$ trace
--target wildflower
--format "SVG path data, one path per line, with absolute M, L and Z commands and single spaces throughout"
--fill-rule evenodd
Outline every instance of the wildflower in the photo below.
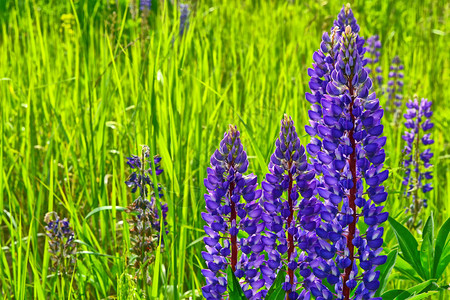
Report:
M 314 170 L 308 165 L 304 148 L 300 143 L 293 121 L 285 115 L 281 123 L 281 129 L 279 137 L 276 141 L 276 150 L 272 155 L 266 180 L 261 183 L 264 191 L 263 206 L 266 212 L 263 216 L 266 227 L 266 235 L 263 239 L 269 259 L 261 268 L 265 278 L 266 283 L 270 286 L 274 280 L 277 272 L 282 268 L 286 269 L 288 275 L 283 286 L 286 292 L 287 299 L 297 299 L 299 295 L 297 291 L 297 283 L 303 284 L 305 288 L 301 291 L 300 298 L 305 297 L 308 292 L 308 287 L 315 279 L 308 268 L 310 262 L 314 256 L 314 247 L 317 241 L 314 231 L 317 225 L 321 205 L 314 196 L 315 192 Z M 298 268 L 304 280 L 297 280 L 294 274 Z M 282 197 L 285 192 L 287 197 Z M 297 251 L 297 247 L 303 251 Z M 287 253 L 287 259 L 283 258 Z
M 429 131 L 435 126 L 430 120 L 432 113 L 431 108 L 432 102 L 422 98 L 420 103 L 416 95 L 415 101 L 410 100 L 406 105 L 408 111 L 404 114 L 405 120 L 405 127 L 408 129 L 402 137 L 406 142 L 404 150 L 405 158 L 402 165 L 406 168 L 404 180 L 402 182 L 407 188 L 404 194 L 408 197 L 412 197 L 412 202 L 409 209 L 412 215 L 407 223 L 410 228 L 417 227 L 415 223 L 418 215 L 422 207 L 427 208 L 427 200 L 424 196 L 433 189 L 430 183 L 424 183 L 432 178 L 430 159 L 434 156 L 428 146 L 435 142 L 430 137 Z M 422 200 L 419 196 L 420 191 L 422 191 Z
M 56 212 L 49 212 L 45 215 L 44 220 L 47 225 L 45 226 L 46 234 L 49 238 L 49 251 L 51 254 L 51 270 L 56 272 L 58 274 L 65 275 L 73 273 L 73 268 L 76 262 L 76 254 L 77 248 L 74 239 L 74 233 L 67 218 L 61 219 Z
M 387 138 L 380 137 L 383 131 L 381 120 L 383 113 L 375 94 L 370 92 L 372 84 L 367 71 L 363 66 L 364 52 L 360 38 L 352 28 L 360 29 L 352 21 L 342 34 L 339 41 L 340 46 L 334 69 L 331 74 L 331 80 L 326 87 L 326 91 L 318 103 L 313 104 L 310 112 L 311 126 L 306 126 L 306 130 L 312 137 L 307 149 L 311 156 L 316 175 L 318 195 L 323 199 L 320 215 L 321 219 L 316 230 L 319 245 L 315 250 L 319 257 L 310 264 L 315 276 L 335 286 L 334 293 L 323 287 L 312 286 L 310 290 L 313 296 L 328 299 L 349 299 L 352 290 L 356 299 L 367 299 L 373 297 L 379 285 L 376 267 L 386 262 L 386 256 L 381 256 L 384 229 L 381 225 L 388 217 L 388 212 L 382 212 L 383 206 L 377 206 L 386 200 L 387 194 L 381 184 L 388 178 L 388 171 L 383 169 L 385 154 L 383 148 Z M 368 227 L 366 234 L 360 233 L 357 224 L 362 218 Z M 315 114 L 319 109 L 322 114 Z
M 149 10 L 147 11 L 151 10 L 152 2 L 151 0 L 140 0 L 140 10 L 142 11 Z
M 186 29 L 187 30 L 189 27 L 189 20 L 190 12 L 189 5 L 180 3 L 179 5 L 180 13 L 180 27 L 179 36 L 182 37 Z
M 367 39 L 367 45 L 365 48 L 366 52 L 371 57 L 366 58 L 364 63 L 365 65 L 369 65 L 368 71 L 372 78 L 376 79 L 376 82 L 380 88 L 382 84 L 382 78 L 381 73 L 382 71 L 380 66 L 377 66 L 381 54 L 379 50 L 380 48 L 381 50 L 381 42 L 378 35 L 375 35 Z M 376 76 L 374 75 L 377 74 Z
M 206 246 L 207 252 L 202 252 L 202 256 L 205 260 L 208 268 L 201 271 L 206 279 L 206 285 L 202 288 L 203 296 L 207 299 L 221 299 L 227 288 L 227 280 L 225 272 L 229 265 L 243 287 L 245 296 L 250 299 L 261 299 L 267 291 L 259 291 L 264 285 L 259 269 L 264 260 L 264 254 L 260 254 L 264 249 L 264 244 L 260 234 L 265 226 L 260 220 L 262 210 L 257 200 L 261 197 L 261 190 L 256 190 L 257 184 L 257 178 L 254 174 L 242 175 L 247 171 L 248 165 L 247 155 L 243 148 L 237 128 L 230 125 L 229 131 L 225 133 L 219 147 L 210 158 L 211 166 L 207 171 L 207 178 L 203 181 L 209 193 L 204 195 L 207 212 L 202 212 L 202 217 L 207 224 L 204 228 L 207 235 L 204 239 Z M 239 232 L 245 237 L 238 239 Z
M 143 145 L 141 157 L 134 155 L 127 158 L 127 163 L 133 171 L 126 182 L 127 186 L 131 188 L 134 194 L 139 188 L 139 197 L 128 207 L 128 211 L 132 213 L 132 217 L 128 222 L 130 225 L 130 233 L 132 241 L 132 245 L 131 252 L 135 255 L 133 268 L 137 268 L 136 277 L 140 274 L 145 274 L 147 282 L 151 281 L 148 272 L 148 266 L 155 261 L 154 253 L 157 249 L 161 235 L 161 219 L 164 223 L 164 227 L 167 235 L 167 221 L 166 221 L 168 209 L 167 204 L 161 204 L 158 208 L 157 193 L 159 198 L 163 198 L 162 187 L 158 184 L 156 189 L 151 177 L 153 174 L 151 163 L 149 148 Z M 160 167 L 161 158 L 156 155 L 153 159 L 155 167 L 155 176 L 160 175 L 163 171 Z M 162 220 L 161 218 L 159 209 L 162 214 Z M 163 240 L 160 245 L 164 245 Z
M 392 61 L 392 65 L 390 67 L 388 86 L 387 88 L 388 98 L 387 108 L 394 113 L 394 124 L 398 120 L 403 97 L 402 93 L 403 87 L 403 81 L 404 73 L 399 71 L 404 70 L 404 66 L 401 63 L 400 59 L 397 55 Z

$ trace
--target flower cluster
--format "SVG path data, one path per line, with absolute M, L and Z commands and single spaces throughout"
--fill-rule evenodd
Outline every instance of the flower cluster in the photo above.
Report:
M 404 68 L 400 61 L 400 59 L 397 55 L 392 61 L 392 65 L 390 67 L 388 86 L 387 88 L 388 98 L 387 109 L 393 111 L 394 115 L 394 120 L 397 121 L 399 116 L 403 98 L 402 92 L 403 88 L 403 80 L 402 80 L 404 76 L 403 72 L 401 72 Z
M 406 142 L 404 150 L 405 160 L 404 158 L 403 165 L 406 170 L 403 182 L 407 189 L 404 194 L 408 197 L 412 197 L 412 202 L 409 209 L 411 212 L 412 216 L 407 223 L 409 227 L 416 227 L 416 219 L 422 207 L 427 208 L 427 200 L 424 195 L 432 190 L 431 183 L 424 183 L 432 178 L 430 159 L 434 156 L 428 146 L 435 142 L 430 137 L 429 131 L 435 126 L 430 120 L 432 113 L 431 108 L 432 102 L 424 98 L 419 102 L 417 96 L 414 100 L 410 100 L 406 105 L 408 111 L 404 114 L 405 120 L 405 127 L 408 129 L 402 137 Z M 422 190 L 422 197 L 418 194 Z
M 318 256 L 311 264 L 314 275 L 321 280 L 327 280 L 329 285 L 334 285 L 334 291 L 321 287 L 311 287 L 311 292 L 316 298 L 331 299 L 349 299 L 353 290 L 355 299 L 367 299 L 372 298 L 379 285 L 377 266 L 385 263 L 386 257 L 381 255 L 384 229 L 381 225 L 388 217 L 387 212 L 382 212 L 383 206 L 378 205 L 386 200 L 387 194 L 381 184 L 388 178 L 388 171 L 383 169 L 385 154 L 383 148 L 387 138 L 380 137 L 383 131 L 381 120 L 383 113 L 375 93 L 370 93 L 372 82 L 363 66 L 364 52 L 364 41 L 352 28 L 360 29 L 356 22 L 349 22 L 339 41 L 339 51 L 336 58 L 335 69 L 331 71 L 331 78 L 326 87 L 326 93 L 312 105 L 310 112 L 311 126 L 306 126 L 306 131 L 313 137 L 307 148 L 312 157 L 312 161 L 316 174 L 318 193 L 323 200 L 320 214 L 321 219 L 316 230 L 319 245 L 315 250 Z M 360 233 L 357 224 L 363 219 L 368 228 L 365 234 Z M 348 16 L 353 16 L 348 9 Z M 364 189 L 364 181 L 368 188 Z M 310 93 L 305 98 L 311 98 Z
M 46 234 L 49 238 L 49 251 L 51 254 L 51 270 L 58 274 L 65 275 L 73 273 L 73 268 L 76 262 L 76 254 L 77 248 L 74 239 L 74 234 L 73 230 L 70 226 L 69 221 L 65 218 L 61 220 L 56 212 L 49 212 L 45 215 L 44 220 L 47 225 L 45 226 Z
M 377 80 L 375 81 L 378 85 L 378 87 L 381 87 L 383 79 L 381 73 L 382 72 L 381 68 L 378 64 L 381 53 L 380 53 L 379 49 L 381 49 L 381 42 L 378 35 L 373 36 L 368 38 L 366 44 L 365 51 L 369 57 L 365 58 L 364 65 L 369 65 L 368 71 L 372 78 Z M 377 74 L 376 76 L 375 78 L 375 74 Z
M 264 260 L 264 244 L 260 233 L 264 230 L 265 224 L 260 222 L 262 210 L 258 201 L 262 194 L 261 190 L 256 190 L 257 184 L 257 178 L 254 174 L 244 175 L 248 167 L 248 159 L 241 143 L 240 134 L 235 127 L 230 125 L 229 131 L 225 133 L 219 147 L 210 158 L 211 166 L 207 171 L 208 177 L 203 181 L 209 193 L 204 195 L 207 213 L 203 212 L 202 217 L 207 224 L 204 228 L 207 235 L 204 239 L 207 252 L 202 252 L 202 256 L 206 261 L 208 269 L 202 270 L 202 274 L 206 277 L 206 286 L 202 287 L 203 296 L 207 299 L 221 299 L 227 288 L 226 268 L 230 267 L 240 282 L 246 297 L 250 299 L 262 299 L 267 291 L 260 289 L 265 285 L 259 270 Z
M 314 250 L 317 240 L 315 232 L 321 205 L 315 197 L 316 191 L 314 177 L 314 170 L 309 169 L 304 148 L 300 143 L 293 121 L 285 115 L 281 123 L 281 129 L 279 137 L 276 141 L 276 151 L 272 154 L 269 166 L 269 172 L 266 176 L 266 180 L 261 183 L 264 191 L 264 196 L 262 201 L 265 211 L 263 218 L 266 225 L 265 236 L 262 238 L 269 258 L 261 268 L 266 284 L 270 286 L 279 270 L 284 266 L 288 275 L 283 287 L 287 295 L 287 299 L 302 299 L 308 295 L 308 287 L 316 280 L 308 268 L 315 255 Z M 301 291 L 300 295 L 296 292 L 298 283 L 302 283 L 305 288 Z M 304 280 L 298 280 L 294 274 L 298 269 Z M 298 252 L 296 248 L 299 248 L 305 252 Z
M 152 2 L 152 0 L 140 0 L 140 10 L 142 11 L 149 10 L 147 11 L 151 10 Z
M 130 233 L 132 241 L 132 246 L 131 251 L 135 256 L 133 265 L 136 269 L 136 277 L 143 273 L 146 277 L 147 282 L 152 281 L 147 271 L 150 264 L 154 262 L 155 258 L 154 254 L 159 244 L 159 240 L 161 236 L 161 213 L 167 235 L 167 223 L 166 219 L 168 210 L 167 204 L 161 204 L 158 206 L 156 197 L 163 198 L 162 188 L 158 183 L 156 190 L 151 178 L 152 172 L 151 162 L 149 148 L 143 145 L 141 157 L 135 155 L 128 157 L 127 163 L 133 171 L 126 183 L 128 187 L 132 188 L 132 193 L 135 193 L 138 188 L 140 192 L 138 197 L 127 209 L 132 215 L 131 219 L 127 221 L 130 225 Z M 155 167 L 155 176 L 160 175 L 163 171 L 160 167 L 161 158 L 156 155 L 153 159 Z M 164 245 L 162 240 L 160 245 Z

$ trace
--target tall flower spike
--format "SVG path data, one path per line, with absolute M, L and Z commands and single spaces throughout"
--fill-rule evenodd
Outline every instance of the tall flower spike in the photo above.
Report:
M 398 123 L 397 122 L 400 116 L 401 108 L 403 100 L 402 90 L 403 90 L 403 80 L 404 74 L 400 71 L 404 69 L 404 67 L 401 63 L 400 59 L 397 55 L 392 61 L 392 65 L 390 67 L 388 86 L 387 88 L 388 98 L 387 108 L 393 112 L 394 116 L 394 123 Z
M 135 255 L 130 261 L 134 261 L 133 266 L 136 269 L 135 278 L 143 274 L 146 278 L 147 283 L 152 281 L 148 273 L 148 268 L 155 260 L 155 252 L 159 244 L 159 238 L 162 236 L 161 231 L 161 218 L 157 203 L 157 193 L 160 200 L 163 196 L 161 184 L 158 184 L 156 188 L 151 177 L 153 175 L 149 147 L 144 145 L 142 148 L 141 156 L 134 155 L 128 158 L 127 163 L 133 171 L 126 182 L 127 186 L 131 188 L 131 192 L 134 193 L 139 189 L 139 195 L 128 208 L 128 211 L 132 213 L 132 218 L 128 220 L 132 242 L 131 252 Z M 160 203 L 160 207 L 162 215 L 162 219 L 167 235 L 167 221 L 166 221 L 168 209 L 167 204 Z M 156 155 L 153 159 L 155 167 L 155 175 L 159 176 L 163 171 L 160 166 L 161 158 Z M 164 245 L 163 240 L 160 245 Z
M 327 299 L 349 299 L 353 290 L 355 299 L 367 299 L 372 298 L 379 285 L 378 278 L 380 273 L 374 269 L 386 261 L 386 256 L 380 256 L 384 229 L 380 225 L 388 218 L 388 212 L 382 212 L 383 206 L 377 206 L 386 200 L 387 194 L 381 184 L 388 178 L 388 171 L 383 169 L 385 154 L 383 148 L 387 139 L 380 136 L 384 130 L 381 121 L 383 113 L 375 94 L 370 92 L 372 83 L 362 62 L 364 50 L 361 46 L 358 35 L 352 31 L 352 26 L 347 26 L 341 37 L 336 66 L 331 75 L 331 82 L 327 83 L 326 94 L 321 98 L 322 116 L 315 131 L 307 126 L 306 131 L 313 136 L 307 150 L 311 154 L 318 183 L 317 192 L 323 200 L 321 211 L 321 220 L 316 232 L 319 238 L 318 245 L 315 250 L 318 257 L 311 265 L 314 275 L 334 286 L 334 291 L 318 287 L 311 287 L 311 292 L 316 298 Z M 365 234 L 360 234 L 357 224 L 362 218 L 368 227 Z
M 286 270 L 288 276 L 283 286 L 287 299 L 303 299 L 309 297 L 308 287 L 316 280 L 309 270 L 309 263 L 315 257 L 314 246 L 317 240 L 314 232 L 318 219 L 317 215 L 320 211 L 320 204 L 315 197 L 315 190 L 314 171 L 309 168 L 304 148 L 300 143 L 294 124 L 291 118 L 285 115 L 281 123 L 281 129 L 279 137 L 276 141 L 276 148 L 271 157 L 269 168 L 270 173 L 266 174 L 266 180 L 261 183 L 264 191 L 263 204 L 265 211 L 263 218 L 266 225 L 265 235 L 263 239 L 269 259 L 261 268 L 268 286 L 272 284 L 278 271 L 282 268 Z M 300 296 L 297 291 L 297 284 L 304 284 Z M 298 270 L 304 280 L 298 280 L 294 274 Z
M 50 266 L 51 270 L 61 275 L 67 275 L 73 273 L 73 268 L 76 262 L 76 245 L 74 241 L 74 234 L 73 230 L 70 226 L 69 221 L 65 218 L 61 220 L 56 212 L 49 212 L 45 215 L 44 220 L 47 225 L 45 226 L 46 234 L 49 238 L 49 251 L 51 254 L 51 260 L 52 262 Z
M 379 65 L 379 59 L 381 54 L 379 50 L 381 47 L 381 42 L 378 35 L 375 35 L 367 39 L 367 45 L 365 49 L 368 56 L 365 60 L 364 65 L 368 65 L 368 69 L 371 79 L 375 79 L 379 89 L 381 89 L 382 81 L 383 81 L 381 73 L 382 71 Z
M 415 228 L 421 226 L 415 222 L 422 207 L 427 208 L 427 203 L 426 194 L 432 190 L 431 183 L 424 183 L 433 178 L 431 171 L 432 166 L 429 161 L 433 156 L 433 152 L 427 147 L 435 142 L 430 137 L 429 131 L 435 126 L 430 120 L 432 113 L 431 108 L 432 102 L 422 98 L 420 103 L 416 95 L 414 101 L 410 100 L 406 105 L 408 111 L 404 114 L 405 120 L 405 127 L 408 129 L 402 137 L 406 142 L 404 150 L 405 157 L 403 164 L 405 171 L 405 175 L 403 183 L 406 187 L 405 196 L 412 199 L 409 210 L 412 216 L 407 222 L 408 228 Z
M 230 125 L 229 131 L 225 133 L 219 147 L 210 158 L 211 166 L 207 171 L 208 177 L 203 181 L 208 193 L 204 195 L 207 213 L 202 212 L 202 217 L 207 224 L 204 228 L 207 235 L 204 239 L 207 252 L 202 252 L 202 257 L 205 259 L 208 269 L 201 270 L 206 279 L 206 284 L 202 289 L 203 296 L 207 299 L 221 299 L 227 290 L 227 280 L 225 271 L 230 266 L 240 283 L 246 297 L 250 299 L 262 299 L 268 291 L 261 289 L 265 284 L 259 269 L 264 260 L 264 245 L 260 234 L 265 227 L 264 223 L 260 222 L 262 211 L 258 200 L 261 196 L 261 190 L 256 190 L 257 184 L 257 178 L 254 174 L 242 175 L 247 171 L 248 165 L 247 155 L 242 146 L 239 132 L 236 127 Z M 239 232 L 243 237 L 238 239 Z

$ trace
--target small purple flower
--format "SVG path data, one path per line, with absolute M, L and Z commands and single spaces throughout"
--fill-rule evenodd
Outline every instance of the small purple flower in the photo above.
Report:
M 346 27 L 350 26 L 352 30 L 352 32 L 357 33 L 359 33 L 360 28 L 358 24 L 350 7 L 350 6 L 349 2 L 348 4 L 343 6 L 337 18 L 334 22 L 334 26 L 338 28 L 338 33 L 341 34 L 344 32 Z
M 135 276 L 138 277 L 142 271 L 146 278 L 147 282 L 152 282 L 148 272 L 148 268 L 150 264 L 154 262 L 155 258 L 154 254 L 159 244 L 159 240 L 162 236 L 161 231 L 161 222 L 160 209 L 162 214 L 162 218 L 166 234 L 168 233 L 168 228 L 166 219 L 168 210 L 167 204 L 163 204 L 157 201 L 156 197 L 163 198 L 162 188 L 159 183 L 156 190 L 152 178 L 153 173 L 151 164 L 150 153 L 148 146 L 143 146 L 141 156 L 133 155 L 127 158 L 127 163 L 133 171 L 126 182 L 127 186 L 133 189 L 130 191 L 134 194 L 138 188 L 140 191 L 139 195 L 128 208 L 128 212 L 132 213 L 132 218 L 128 220 L 132 242 L 131 252 L 134 256 L 130 261 L 134 261 L 133 266 L 136 270 Z M 153 159 L 155 166 L 155 175 L 159 176 L 163 171 L 160 167 L 161 158 L 156 155 Z M 163 240 L 160 245 L 164 246 Z M 160 203 L 159 209 L 157 203 Z
M 189 26 L 189 20 L 190 12 L 189 5 L 180 3 L 179 5 L 180 15 L 180 26 L 179 35 L 181 38 L 184 34 L 185 30 L 188 30 Z
M 45 226 L 46 234 L 49 238 L 49 251 L 51 254 L 51 261 L 50 269 L 58 274 L 64 275 L 71 274 L 73 271 L 74 266 L 76 262 L 76 254 L 77 248 L 75 243 L 73 230 L 70 226 L 69 221 L 65 218 L 61 220 L 56 212 L 49 212 L 45 215 L 44 220 L 47 225 Z
M 400 114 L 400 110 L 403 102 L 403 97 L 402 93 L 403 89 L 403 80 L 402 80 L 404 76 L 403 72 L 401 72 L 404 68 L 400 61 L 400 59 L 397 55 L 392 61 L 392 65 L 390 67 L 388 86 L 387 88 L 388 98 L 387 109 L 391 110 L 394 114 L 394 124 L 398 119 Z
M 265 235 L 263 241 L 269 258 L 261 268 L 265 280 L 268 288 L 272 284 L 279 270 L 284 268 L 287 273 L 284 289 L 289 299 L 303 299 L 308 293 L 308 287 L 316 283 L 316 279 L 309 269 L 309 264 L 315 257 L 314 247 L 317 241 L 315 230 L 319 221 L 320 203 L 315 197 L 316 189 L 314 178 L 315 173 L 308 164 L 304 148 L 300 143 L 293 121 L 285 115 L 281 123 L 281 129 L 279 137 L 276 141 L 276 148 L 271 157 L 269 168 L 270 173 L 266 174 L 266 180 L 261 183 L 264 191 L 263 204 L 265 212 L 262 217 L 266 225 Z M 305 288 L 298 293 L 297 284 L 301 284 Z M 303 279 L 298 279 L 294 274 L 298 270 Z
M 264 261 L 264 241 L 261 234 L 265 226 L 264 222 L 260 222 L 262 211 L 258 200 L 262 195 L 262 190 L 256 190 L 257 184 L 257 178 L 254 174 L 242 175 L 247 171 L 248 165 L 247 155 L 242 146 L 239 132 L 235 127 L 230 125 L 229 131 L 225 133 L 219 147 L 210 158 L 211 166 L 207 171 L 207 178 L 203 181 L 208 193 L 204 195 L 207 213 L 202 212 L 202 218 L 207 224 L 204 228 L 207 235 L 204 239 L 207 252 L 202 252 L 202 256 L 206 262 L 207 266 L 202 272 L 206 279 L 206 284 L 202 289 L 203 296 L 207 299 L 221 299 L 227 288 L 226 270 L 229 265 L 240 282 L 246 297 L 250 299 L 262 299 L 268 291 L 261 289 L 265 284 L 259 269 Z M 246 237 L 238 238 L 238 234 Z
M 149 10 L 147 11 L 151 10 L 152 2 L 151 0 L 140 0 L 140 10 L 142 11 Z
M 407 111 L 404 115 L 405 119 L 405 127 L 408 129 L 402 137 L 406 142 L 404 153 L 405 157 L 403 163 L 405 170 L 405 176 L 403 183 L 407 189 L 404 195 L 413 199 L 409 209 L 412 215 L 407 223 L 410 228 L 414 228 L 421 224 L 416 225 L 416 220 L 422 207 L 427 208 L 427 203 L 426 194 L 433 189 L 430 183 L 425 182 L 433 178 L 431 171 L 432 165 L 429 163 L 434 153 L 427 147 L 435 142 L 430 137 L 429 131 L 435 126 L 430 120 L 432 113 L 431 108 L 432 102 L 422 98 L 420 102 L 416 96 L 415 99 L 406 103 Z M 420 191 L 422 191 L 422 197 L 420 197 Z
M 365 47 L 366 51 L 365 51 L 368 55 L 364 62 L 364 65 L 368 65 L 369 75 L 370 73 L 371 78 L 376 79 L 375 83 L 376 82 L 381 89 L 382 82 L 381 69 L 379 65 L 379 59 L 381 54 L 379 50 L 381 47 L 381 42 L 378 35 L 375 35 L 367 39 L 367 46 Z

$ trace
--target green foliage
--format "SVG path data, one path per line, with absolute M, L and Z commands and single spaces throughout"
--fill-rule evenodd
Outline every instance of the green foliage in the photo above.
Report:
M 448 257 L 450 249 L 448 246 L 448 240 L 450 219 L 447 220 L 438 232 L 437 238 L 434 237 L 434 221 L 433 214 L 431 214 L 424 225 L 422 235 L 422 243 L 419 251 L 419 244 L 407 228 L 390 217 L 389 222 L 393 229 L 396 235 L 401 253 L 400 255 L 401 259 L 396 265 L 396 269 L 409 278 L 417 282 L 418 284 L 405 290 L 392 290 L 382 294 L 382 299 L 420 299 L 424 295 L 431 295 L 443 289 L 438 286 L 441 281 L 442 272 L 439 270 L 445 270 L 449 263 Z M 449 287 L 443 286 L 444 289 Z
M 283 285 L 285 281 L 286 272 L 284 270 L 280 270 L 277 275 L 276 279 L 275 280 L 272 284 L 267 294 L 265 299 L 268 300 L 284 300 L 286 295 L 286 293 L 283 289 Z
M 227 289 L 230 299 L 234 299 L 238 300 L 240 299 L 244 300 L 248 298 L 246 298 L 237 278 L 236 277 L 230 266 L 230 267 L 227 268 Z
M 135 286 L 121 275 L 128 273 L 129 231 L 126 212 L 122 211 L 133 200 L 124 183 L 129 173 L 124 159 L 145 144 L 162 157 L 164 194 L 169 206 L 167 242 L 152 273 L 155 281 L 152 287 L 134 281 L 140 296 L 168 299 L 187 298 L 200 299 L 204 279 L 200 271 L 206 265 L 200 254 L 204 249 L 202 239 L 204 232 L 200 212 L 204 210 L 203 184 L 210 156 L 229 123 L 238 125 L 250 162 L 249 171 L 263 178 L 279 127 L 279 120 L 285 112 L 294 118 L 303 145 L 309 141 L 302 128 L 308 121 L 308 104 L 303 95 L 309 90 L 307 68 L 311 67 L 313 53 L 319 46 L 322 32 L 329 29 L 344 1 L 189 1 L 193 8 L 189 29 L 183 38 L 178 37 L 179 21 L 176 5 L 162 5 L 171 1 L 156 1 L 145 27 L 139 14 L 134 17 L 128 1 L 43 1 L 0 1 L 0 132 L 0 294 L 2 298 L 27 299 L 61 299 L 60 290 L 66 298 L 82 295 L 88 299 L 116 298 Z M 385 81 L 392 57 L 400 55 L 405 65 L 405 99 L 417 94 L 434 101 L 433 187 L 424 215 L 434 211 L 434 224 L 444 224 L 435 236 L 432 269 L 425 267 L 431 256 L 415 262 L 426 273 L 435 274 L 442 284 L 449 281 L 448 262 L 450 258 L 448 242 L 450 196 L 450 127 L 448 102 L 450 91 L 447 87 L 450 76 L 448 41 L 450 30 L 450 7 L 445 0 L 408 1 L 356 0 L 351 3 L 364 37 L 379 33 L 383 44 L 381 62 Z M 47 211 L 55 211 L 69 218 L 75 232 L 79 253 L 74 277 L 63 281 L 49 272 L 50 259 L 42 221 Z M 390 123 L 390 115 L 386 113 L 385 126 L 388 179 L 389 195 L 385 210 L 392 216 L 402 215 L 407 204 L 401 196 L 403 171 L 400 164 L 403 126 Z M 384 290 L 406 290 L 424 280 L 400 252 Z M 392 228 L 386 225 L 384 248 L 387 254 L 397 249 L 397 242 Z M 448 294 L 439 293 L 440 300 L 449 299 Z M 386 102 L 385 95 L 380 95 L 381 103 Z M 422 247 L 414 249 L 422 256 Z M 430 253 L 427 245 L 423 253 Z

